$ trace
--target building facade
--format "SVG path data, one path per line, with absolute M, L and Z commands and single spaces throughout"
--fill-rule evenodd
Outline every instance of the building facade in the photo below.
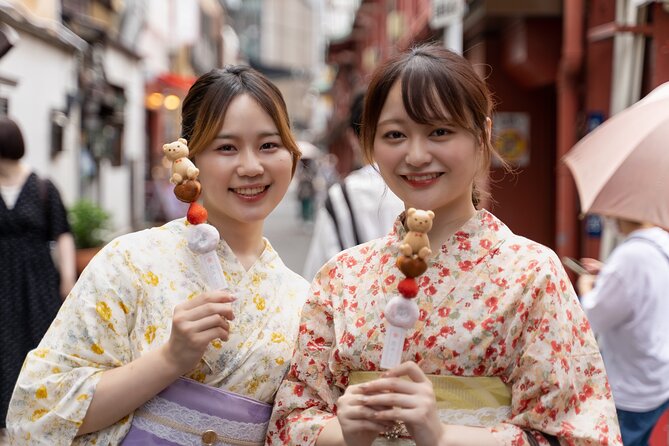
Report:
M 80 120 L 80 108 L 76 102 L 78 87 L 78 60 L 87 48 L 87 43 L 48 15 L 40 17 L 18 4 L 0 4 L 0 21 L 9 41 L 4 54 L 0 59 L 0 113 L 8 115 L 18 123 L 22 130 L 26 146 L 25 161 L 41 175 L 51 178 L 58 187 L 66 203 L 72 203 L 78 196 L 77 172 L 78 168 L 78 147 Z M 49 9 L 43 8 L 43 13 L 47 14 Z
M 356 12 L 350 33 L 328 45 L 327 60 L 334 73 L 331 89 L 326 94 L 331 98 L 333 111 L 328 125 L 327 146 L 344 161 L 348 154 L 340 135 L 351 92 L 365 87 L 370 70 L 391 54 L 421 42 L 443 42 L 449 37 L 443 21 L 435 19 L 435 13 L 452 16 L 445 23 L 462 31 L 462 53 L 486 79 L 494 95 L 496 110 L 493 116 L 495 144 L 516 171 L 510 175 L 494 165 L 491 173 L 492 181 L 487 184 L 493 199 L 484 203 L 516 232 L 554 248 L 561 256 L 605 257 L 607 234 L 598 218 L 581 216 L 574 182 L 561 159 L 579 139 L 608 117 L 630 105 L 669 78 L 669 2 L 641 0 L 540 0 L 468 0 L 403 1 L 399 0 L 363 0 Z M 342 162 L 342 174 L 352 167 Z

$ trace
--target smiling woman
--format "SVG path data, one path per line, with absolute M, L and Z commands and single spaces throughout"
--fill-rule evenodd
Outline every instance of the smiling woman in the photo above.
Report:
M 238 231 L 242 226 L 248 231 L 249 225 L 258 225 L 261 232 L 264 219 L 276 206 L 285 194 L 290 183 L 294 157 L 285 145 L 274 121 L 264 110 L 257 101 L 247 94 L 242 94 L 233 99 L 228 106 L 226 117 L 214 139 L 195 156 L 195 162 L 202 174 L 203 202 L 209 212 L 210 220 L 217 222 L 224 232 Z
M 387 98 L 379 116 L 379 121 L 374 139 L 374 158 L 378 165 L 381 173 L 389 187 L 405 202 L 406 206 L 424 209 L 432 209 L 438 214 L 442 213 L 459 214 L 466 220 L 475 212 L 473 199 L 475 177 L 482 171 L 482 140 L 466 129 L 457 125 L 448 112 L 439 110 L 444 117 L 421 117 L 420 122 L 414 121 L 405 108 L 402 98 L 402 83 L 396 83 L 389 91 Z
M 421 313 L 416 326 L 408 330 L 402 353 L 404 363 L 380 374 L 383 343 L 390 324 L 381 310 L 396 295 L 402 275 L 395 261 L 408 229 L 402 215 L 388 235 L 349 249 L 329 261 L 316 276 L 302 313 L 297 347 L 290 370 L 278 392 L 267 441 L 273 445 L 370 446 L 391 445 L 500 445 L 569 444 L 582 446 L 596 444 L 620 445 L 620 434 L 602 360 L 580 305 L 556 254 L 549 249 L 515 234 L 490 212 L 477 208 L 476 177 L 486 175 L 494 153 L 490 140 L 492 105 L 487 87 L 465 58 L 437 46 L 421 46 L 397 55 L 376 69 L 367 91 L 362 122 L 362 146 L 370 161 L 375 161 L 389 187 L 406 205 L 435 211 L 430 237 L 431 256 L 417 286 L 415 301 Z
M 198 170 L 202 199 L 208 211 L 207 229 L 220 234 L 220 241 L 209 251 L 221 266 L 230 289 L 208 289 L 206 270 L 189 246 L 188 235 L 195 226 L 181 217 L 161 227 L 126 235 L 110 242 L 89 264 L 37 349 L 28 354 L 12 398 L 7 421 L 10 437 L 17 445 L 29 437 L 31 444 L 92 444 L 155 445 L 232 443 L 262 445 L 275 392 L 287 369 L 298 329 L 298 316 L 309 284 L 286 267 L 262 233 L 264 220 L 285 195 L 300 154 L 290 130 L 285 104 L 279 90 L 263 75 L 247 67 L 235 66 L 211 71 L 197 80 L 183 101 L 181 150 L 190 155 Z M 194 166 L 183 162 L 191 173 L 189 182 L 196 176 Z

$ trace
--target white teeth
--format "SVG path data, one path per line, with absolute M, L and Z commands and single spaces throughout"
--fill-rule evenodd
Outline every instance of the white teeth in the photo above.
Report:
M 433 174 L 428 174 L 415 176 L 409 175 L 405 176 L 411 181 L 425 181 L 436 178 L 440 175 L 437 173 L 431 173 Z
M 262 193 L 265 189 L 265 187 L 258 187 L 254 188 L 239 188 L 233 189 L 235 193 L 242 195 L 251 196 L 256 195 Z

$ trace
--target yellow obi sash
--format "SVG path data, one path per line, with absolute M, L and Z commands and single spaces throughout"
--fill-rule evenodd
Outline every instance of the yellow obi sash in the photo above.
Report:
M 496 408 L 507 407 L 511 405 L 511 393 L 509 387 L 498 377 L 472 377 L 427 375 L 433 385 L 438 409 L 460 410 L 473 411 L 484 408 Z M 349 385 L 359 384 L 375 380 L 381 377 L 382 372 L 364 371 L 354 371 L 349 374 Z

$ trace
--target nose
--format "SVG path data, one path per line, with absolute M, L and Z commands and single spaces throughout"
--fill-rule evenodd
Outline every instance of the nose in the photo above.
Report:
M 409 165 L 416 167 L 420 167 L 431 162 L 432 156 L 427 147 L 425 142 L 419 139 L 415 138 L 408 141 L 409 145 L 408 151 L 405 158 L 405 162 Z
M 260 159 L 257 153 L 253 150 L 242 150 L 239 156 L 239 164 L 237 170 L 238 175 L 242 176 L 253 177 L 261 175 L 264 173 L 264 168 Z

